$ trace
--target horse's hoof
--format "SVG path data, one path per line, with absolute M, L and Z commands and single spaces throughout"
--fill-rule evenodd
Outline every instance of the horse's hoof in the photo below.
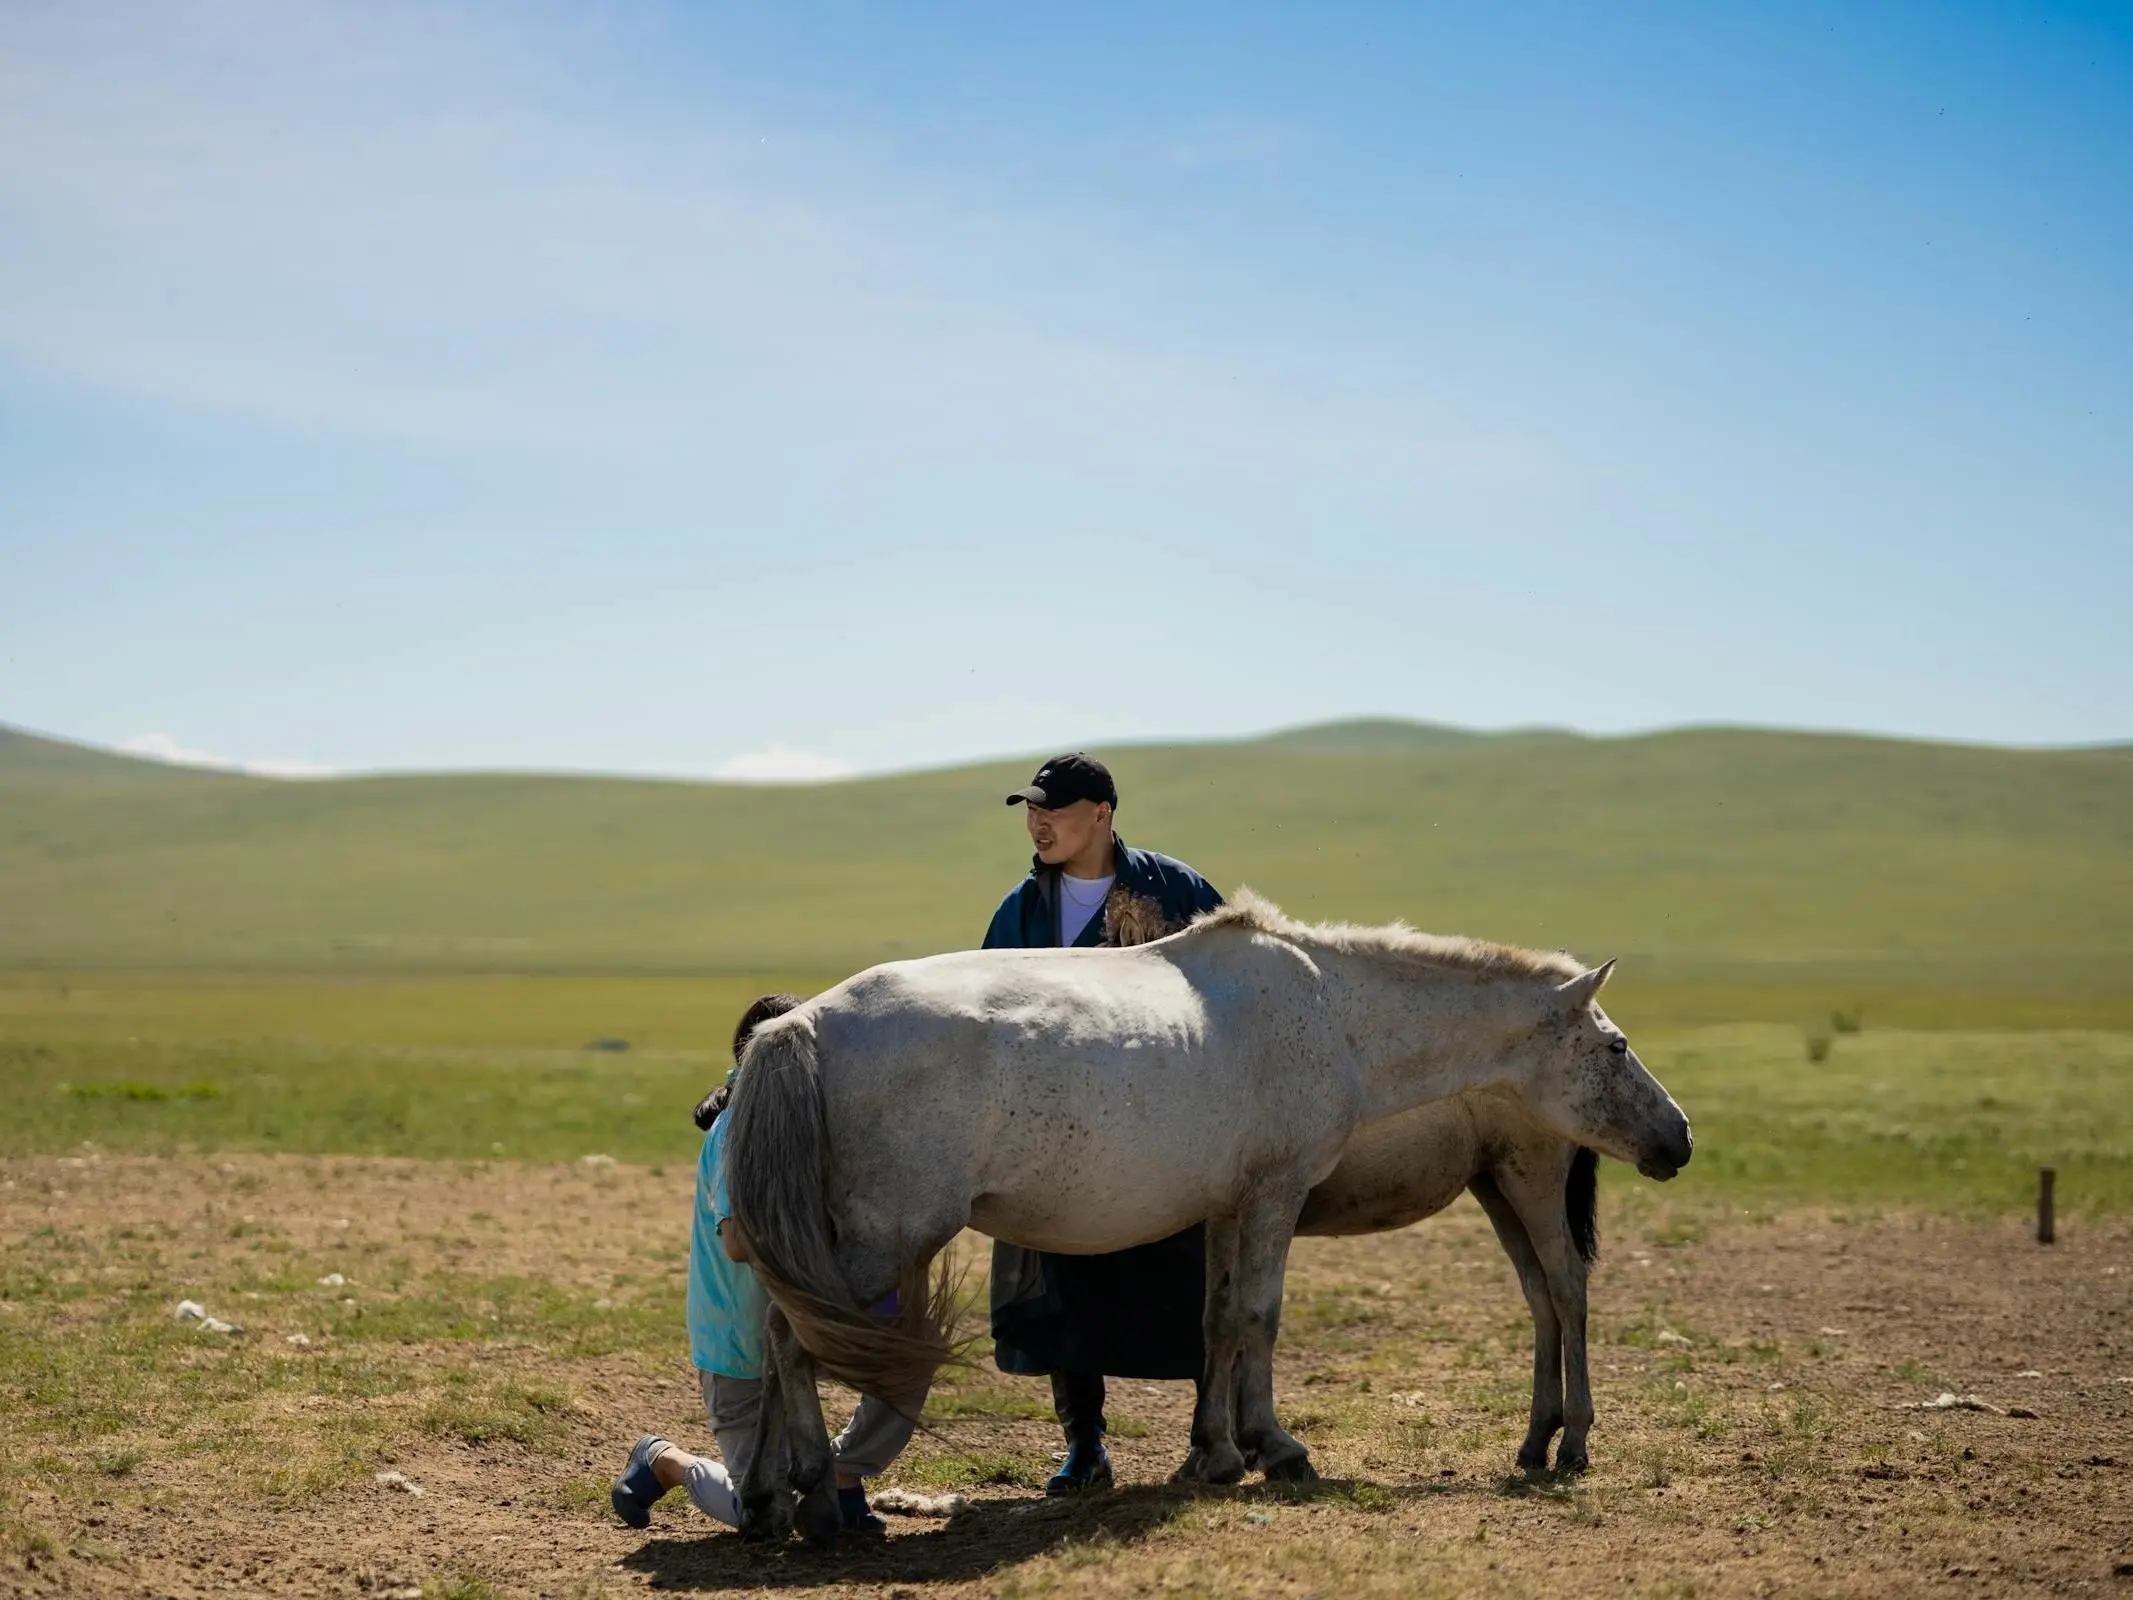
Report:
M 1558 1433 L 1564 1430 L 1560 1419 L 1546 1421 L 1535 1419 L 1531 1423 L 1517 1456 L 1517 1464 L 1520 1469 L 1529 1472 L 1544 1472 L 1548 1470 L 1550 1448 Z
M 772 1496 L 760 1500 L 744 1501 L 738 1531 L 742 1539 L 747 1542 L 771 1544 L 783 1542 L 791 1530 L 790 1511 L 783 1516 L 778 1515 L 780 1497 Z
M 1588 1455 L 1582 1447 L 1575 1449 L 1566 1446 L 1558 1452 L 1555 1470 L 1559 1473 L 1570 1474 L 1581 1474 L 1587 1472 L 1590 1466 Z
M 798 1525 L 805 1542 L 812 1548 L 823 1552 L 835 1551 L 842 1526 L 842 1515 L 835 1492 L 826 1484 L 810 1492 L 801 1499 L 798 1510 Z
M 1223 1485 L 1239 1483 L 1245 1475 L 1244 1457 L 1234 1444 L 1226 1444 L 1209 1449 L 1194 1448 L 1174 1475 L 1172 1482 Z
M 1264 1474 L 1268 1482 L 1296 1485 L 1306 1485 L 1319 1482 L 1319 1476 L 1306 1451 L 1299 1449 L 1296 1453 L 1269 1460 L 1263 1464 Z

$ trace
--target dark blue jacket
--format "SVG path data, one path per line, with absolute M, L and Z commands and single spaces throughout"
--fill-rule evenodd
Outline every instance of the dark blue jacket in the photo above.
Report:
M 991 1288 L 995 1360 L 1003 1371 L 1022 1374 L 1075 1372 L 1162 1379 L 1196 1379 L 1201 1376 L 1204 1297 L 1204 1228 L 1197 1224 L 1172 1237 L 1120 1252 L 1094 1256 L 1059 1256 L 995 1242 Z M 1137 943 L 1182 929 L 1195 915 L 1222 905 L 1222 896 L 1198 873 L 1178 860 L 1116 842 L 1112 895 L 1074 943 L 1080 949 L 1115 942 Z M 1060 943 L 1058 869 L 1036 861 L 1026 879 L 1007 895 L 992 920 L 983 945 L 989 948 L 1056 948 Z M 1130 912 L 1134 937 L 1118 942 L 1106 936 L 1113 911 Z
M 1134 894 L 1154 901 L 1161 912 L 1164 933 L 1180 930 L 1195 916 L 1223 905 L 1222 897 L 1207 880 L 1186 864 L 1155 852 L 1135 849 L 1115 838 L 1113 895 Z M 1058 868 L 1033 859 L 1030 874 L 1000 903 L 984 939 L 983 948 L 1052 948 L 1060 945 Z M 1095 947 L 1105 942 L 1105 917 L 1094 917 L 1075 942 L 1076 947 Z

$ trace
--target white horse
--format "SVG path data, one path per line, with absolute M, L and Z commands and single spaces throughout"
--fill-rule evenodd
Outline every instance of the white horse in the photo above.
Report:
M 1287 1248 L 1308 1191 L 1334 1169 L 1356 1126 L 1474 1088 L 1499 1088 L 1560 1135 L 1670 1178 L 1691 1156 L 1688 1121 L 1594 1001 L 1612 965 L 1586 971 L 1569 957 L 1389 928 L 1302 925 L 1247 892 L 1177 935 L 1128 949 L 970 951 L 872 968 L 761 1028 L 746 1051 L 730 1115 L 728 1196 L 771 1299 L 764 1426 L 787 1437 L 762 1440 L 744 1484 L 744 1533 L 782 1536 L 794 1487 L 810 1538 L 835 1540 L 829 1449 L 814 1384 L 816 1366 L 867 1394 L 913 1395 L 954 1352 L 946 1293 L 926 1290 L 928 1264 L 966 1226 L 1025 1247 L 1064 1253 L 1115 1252 L 1207 1222 L 1206 1360 L 1182 1479 L 1233 1483 L 1253 1457 L 1271 1479 L 1313 1476 L 1305 1447 L 1278 1426 L 1271 1372 Z M 870 1312 L 900 1291 L 894 1320 Z
M 1296 1229 L 1297 1235 L 1348 1236 L 1399 1229 L 1441 1211 L 1465 1188 L 1481 1203 L 1517 1273 L 1535 1328 L 1530 1427 L 1516 1458 L 1521 1468 L 1545 1469 L 1551 1440 L 1560 1429 L 1557 1471 L 1587 1470 L 1587 1437 L 1594 1418 L 1587 1357 L 1587 1271 L 1597 1252 L 1596 1155 L 1538 1124 L 1506 1096 L 1480 1090 L 1418 1107 L 1356 1129 L 1337 1166 L 1307 1197 Z

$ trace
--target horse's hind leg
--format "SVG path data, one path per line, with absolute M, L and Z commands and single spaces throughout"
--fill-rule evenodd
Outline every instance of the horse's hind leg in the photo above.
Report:
M 791 1489 L 800 1495 L 796 1520 L 807 1543 L 822 1549 L 834 1548 L 842 1525 L 833 1472 L 834 1459 L 817 1389 L 815 1363 L 783 1317 L 773 1311 L 766 1325 L 766 1353 L 779 1375 L 782 1402 L 786 1460 Z
M 1235 1438 L 1235 1406 L 1238 1395 L 1239 1334 L 1237 1311 L 1239 1248 L 1238 1223 L 1232 1218 L 1210 1219 L 1206 1225 L 1206 1294 L 1203 1317 L 1204 1363 L 1191 1428 L 1191 1444 L 1187 1458 L 1174 1475 L 1174 1481 L 1225 1484 L 1241 1480 L 1246 1463 Z
M 1473 1178 L 1469 1188 L 1484 1209 L 1516 1271 L 1533 1321 L 1534 1351 L 1529 1431 L 1516 1456 L 1519 1467 L 1529 1470 L 1546 1469 L 1550 1444 L 1564 1420 L 1564 1407 L 1561 1330 L 1545 1272 L 1520 1208 L 1508 1197 L 1492 1172 L 1486 1169 Z
M 1280 1427 L 1273 1397 L 1273 1363 L 1277 1343 L 1287 1255 L 1303 1197 L 1284 1195 L 1257 1196 L 1246 1213 L 1240 1235 L 1237 1315 L 1241 1326 L 1239 1442 L 1270 1481 L 1311 1482 L 1318 1478 L 1305 1445 Z
M 788 1484 L 785 1407 L 779 1369 L 772 1347 L 770 1328 L 784 1326 L 783 1316 L 773 1307 L 767 1312 L 764 1368 L 761 1381 L 755 1450 L 742 1472 L 740 1485 L 741 1515 L 739 1531 L 745 1541 L 780 1543 L 792 1532 L 792 1498 Z

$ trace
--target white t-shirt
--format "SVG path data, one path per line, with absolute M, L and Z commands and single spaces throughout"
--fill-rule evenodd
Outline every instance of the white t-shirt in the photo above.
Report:
M 1061 901 L 1061 942 L 1063 946 L 1072 946 L 1093 918 L 1099 914 L 1115 878 L 1108 876 L 1093 880 L 1077 878 L 1062 872 L 1060 879 Z

